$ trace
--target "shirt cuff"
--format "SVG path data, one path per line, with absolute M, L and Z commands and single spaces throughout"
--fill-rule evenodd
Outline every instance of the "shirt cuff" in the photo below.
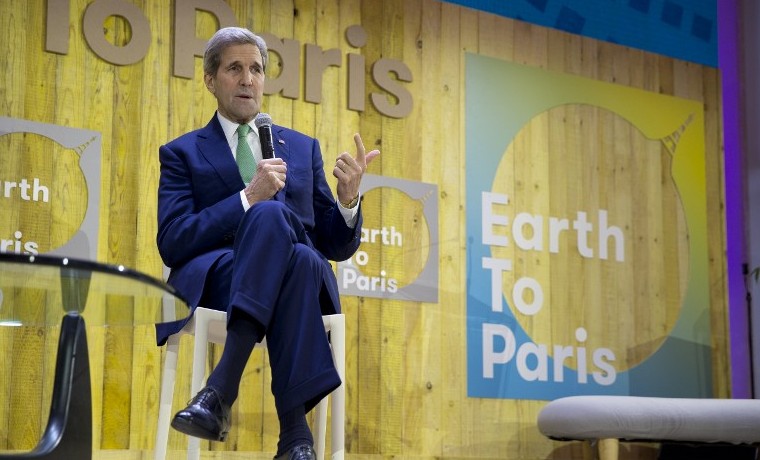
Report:
M 335 200 L 337 201 L 339 210 L 349 228 L 355 228 L 358 218 L 358 213 L 360 202 L 357 202 L 357 205 L 350 209 L 343 206 L 340 202 L 340 200 Z M 359 200 L 362 198 L 359 196 Z
M 248 210 L 251 207 L 250 204 L 249 204 L 244 190 L 243 189 L 240 193 L 241 202 L 243 206 L 244 212 Z

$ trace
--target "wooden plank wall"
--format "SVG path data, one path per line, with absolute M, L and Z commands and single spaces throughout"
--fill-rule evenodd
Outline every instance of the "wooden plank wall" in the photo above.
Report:
M 413 94 L 414 106 L 410 116 L 396 120 L 382 115 L 368 102 L 365 112 L 347 110 L 347 65 L 324 72 L 322 104 L 267 95 L 263 108 L 278 122 L 319 138 L 328 167 L 339 152 L 353 149 L 351 134 L 359 131 L 368 147 L 381 149 L 383 155 L 370 166 L 370 173 L 437 184 L 439 192 L 439 303 L 420 303 L 349 297 L 342 299 L 348 322 L 347 378 L 348 382 L 347 453 L 352 458 L 582 458 L 580 445 L 553 443 L 540 436 L 534 422 L 543 402 L 470 398 L 466 397 L 464 117 L 464 52 L 471 53 L 704 102 L 706 128 L 711 317 L 713 340 L 713 379 L 716 397 L 729 397 L 725 271 L 720 87 L 718 70 L 496 16 L 434 0 L 228 0 L 240 24 L 251 29 L 347 53 L 361 53 L 369 65 L 382 57 L 404 61 L 415 79 L 403 85 Z M 0 115 L 102 132 L 102 170 L 99 260 L 126 265 L 160 278 L 163 268 L 155 246 L 158 146 L 179 135 L 206 124 L 215 110 L 215 101 L 202 85 L 201 59 L 196 59 L 194 79 L 172 77 L 173 3 L 156 0 L 133 1 L 149 20 L 152 39 L 146 57 L 136 64 L 117 67 L 99 58 L 84 42 L 81 19 L 88 1 L 71 0 L 68 55 L 45 53 L 46 1 L 9 0 L 0 4 Z M 152 449 L 162 352 L 152 344 L 150 330 L 101 329 L 89 332 L 95 389 L 96 449 L 141 451 Z M 215 450 L 274 451 L 279 428 L 269 390 L 267 355 L 256 350 L 247 369 L 229 442 L 203 446 Z M 31 448 L 28 430 L 20 433 L 12 402 L 0 404 L 0 448 Z M 174 408 L 182 407 L 189 397 L 190 347 L 184 342 L 180 362 L 181 387 L 175 394 Z M 104 24 L 104 34 L 115 44 L 128 43 L 131 31 L 123 19 L 111 16 Z M 346 42 L 344 31 L 358 23 L 368 32 L 367 45 L 358 51 Z M 209 37 L 218 25 L 211 15 L 199 11 L 196 34 Z M 381 201 L 365 204 L 365 213 L 399 212 L 385 195 Z M 651 458 L 651 450 L 632 446 L 622 448 L 629 458 Z M 170 449 L 180 451 L 187 439 L 172 432 Z M 4 336 L 0 342 L 4 354 L 15 340 Z M 367 93 L 379 90 L 367 74 Z M 7 367 L 0 384 L 8 385 Z M 43 425 L 45 416 L 38 416 L 33 423 Z

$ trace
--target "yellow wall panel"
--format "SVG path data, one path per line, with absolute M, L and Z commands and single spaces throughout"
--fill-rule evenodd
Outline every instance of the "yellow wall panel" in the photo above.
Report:
M 378 148 L 383 154 L 369 167 L 369 173 L 437 185 L 439 242 L 425 241 L 419 205 L 387 190 L 368 193 L 363 205 L 367 222 L 399 222 L 409 243 L 402 249 L 368 247 L 370 261 L 393 270 L 395 277 L 413 279 L 430 243 L 438 245 L 438 303 L 345 296 L 342 300 L 347 319 L 347 386 L 346 451 L 350 458 L 583 458 L 580 445 L 554 443 L 541 436 L 535 425 L 542 401 L 467 398 L 466 348 L 465 115 L 465 52 L 703 102 L 705 113 L 710 270 L 714 394 L 729 397 L 722 166 L 719 78 L 717 70 L 432 0 L 230 0 L 228 4 L 241 25 L 300 42 L 300 97 L 265 96 L 264 108 L 276 122 L 317 137 L 321 141 L 328 181 L 333 185 L 332 164 L 339 152 L 354 150 L 352 133 L 361 132 L 367 150 Z M 146 55 L 133 65 L 109 64 L 87 44 L 82 26 L 88 0 L 69 1 L 67 54 L 45 52 L 47 2 L 12 0 L 0 3 L 0 116 L 96 131 L 102 135 L 99 261 L 130 266 L 160 279 L 164 271 L 155 244 L 159 145 L 207 123 L 217 105 L 203 85 L 201 59 L 196 57 L 194 79 L 174 76 L 174 10 L 179 2 L 152 0 L 133 2 L 147 20 L 151 35 Z M 642 199 L 668 193 L 669 154 L 640 140 L 626 124 L 597 109 L 581 113 L 592 122 L 581 127 L 564 121 L 567 108 L 546 113 L 516 139 L 513 161 L 503 173 L 525 188 L 503 191 L 522 200 L 519 206 L 546 216 L 566 215 L 579 197 L 550 195 L 553 185 L 567 191 L 566 181 L 577 180 L 585 185 L 576 192 L 612 201 L 598 204 L 622 213 L 619 219 L 638 223 L 637 232 L 652 232 L 669 241 L 681 241 L 685 225 L 675 202 L 629 209 L 612 189 L 633 193 L 642 182 L 648 184 Z M 162 350 L 154 346 L 151 328 L 90 328 L 96 451 L 127 450 L 138 452 L 152 450 Z M 31 388 L 26 377 L 13 370 L 22 361 L 36 363 L 35 385 L 51 382 L 50 364 L 42 364 L 41 353 L 52 353 L 54 339 L 0 333 L 0 389 L 14 388 L 14 398 L 0 405 L 0 449 L 30 448 L 45 419 L 44 385 Z M 255 351 L 248 364 L 228 443 L 203 443 L 204 450 L 274 452 L 278 433 L 266 353 Z M 663 158 L 643 166 L 636 158 L 604 157 L 604 168 L 626 170 L 613 185 L 590 175 L 581 163 L 562 164 L 526 154 L 542 143 L 566 143 L 579 136 L 609 143 Z M 605 272 L 601 265 L 574 266 L 570 258 L 551 260 L 505 248 L 505 257 L 528 268 L 547 289 L 546 296 L 573 296 L 574 283 L 560 275 L 574 270 L 587 286 L 606 276 L 610 283 L 635 275 Z M 401 61 L 410 69 L 414 80 L 400 84 L 413 95 L 412 111 L 402 119 L 385 116 L 372 104 L 370 93 L 385 94 L 372 77 L 371 68 L 381 57 Z M 678 242 L 673 265 L 661 267 L 662 272 L 635 274 L 638 283 L 656 286 L 656 291 L 636 292 L 633 286 L 621 286 L 621 293 L 643 306 L 654 294 L 678 300 L 684 289 L 686 267 L 676 263 L 688 258 L 686 244 Z M 623 327 L 604 314 L 602 292 L 597 292 L 584 315 L 602 319 L 610 334 L 651 334 L 654 345 L 673 318 L 651 314 Z M 342 64 L 322 72 L 321 104 L 304 100 L 306 45 L 339 50 Z M 348 109 L 349 54 L 360 55 L 366 62 L 364 112 Z M 72 200 L 53 209 L 50 219 L 62 238 L 79 226 L 85 204 Z M 174 406 L 177 410 L 189 399 L 190 345 L 183 338 Z M 102 24 L 104 37 L 119 47 L 131 42 L 133 29 L 122 17 L 111 16 Z M 551 323 L 534 320 L 527 326 L 536 337 L 566 337 L 575 332 L 571 322 L 555 318 Z M 208 38 L 218 26 L 213 14 L 198 12 L 195 35 Z M 21 174 L 19 155 L 2 152 L 0 172 L 13 178 Z M 346 29 L 360 24 L 367 33 L 367 44 L 357 49 L 346 40 Z M 181 451 L 186 445 L 186 438 L 172 431 L 169 451 Z M 76 197 L 83 185 L 58 183 L 52 177 L 48 181 Z M 626 458 L 652 458 L 648 448 L 632 446 Z M 23 211 L 3 205 L 2 218 L 10 221 Z M 281 58 L 272 55 L 268 75 L 277 76 Z M 592 126 L 613 126 L 602 138 Z M 125 304 L 118 314 L 129 319 L 133 308 Z M 2 239 L 14 232 L 1 221 Z

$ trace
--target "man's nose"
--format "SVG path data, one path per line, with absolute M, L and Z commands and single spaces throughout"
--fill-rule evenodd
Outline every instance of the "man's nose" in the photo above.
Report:
M 242 77 L 242 79 L 241 84 L 245 86 L 251 86 L 253 83 L 255 77 L 253 72 L 249 70 L 244 70 Z

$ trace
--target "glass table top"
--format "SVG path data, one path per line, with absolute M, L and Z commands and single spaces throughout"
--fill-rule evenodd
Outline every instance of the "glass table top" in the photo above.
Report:
M 186 303 L 173 288 L 164 282 L 123 266 L 50 256 L 34 256 L 0 253 L 0 326 L 58 325 L 65 312 L 80 312 L 89 326 L 104 325 L 134 325 L 156 323 L 185 317 L 190 313 Z

